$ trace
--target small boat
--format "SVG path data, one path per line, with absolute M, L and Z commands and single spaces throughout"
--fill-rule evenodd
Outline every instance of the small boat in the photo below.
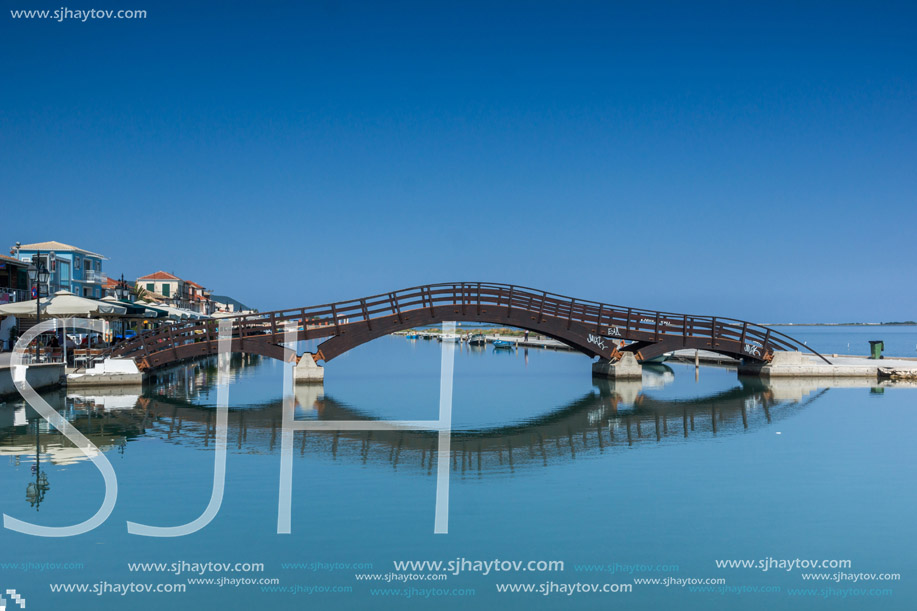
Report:
M 515 347 L 513 343 L 505 340 L 496 340 L 492 343 L 495 349 L 512 349 Z
M 405 335 L 406 339 L 415 340 L 420 338 L 420 335 L 416 333 L 409 333 Z
M 672 353 L 664 353 L 664 354 L 648 359 L 638 360 L 639 364 L 643 365 L 647 364 L 651 364 L 653 365 L 657 364 L 661 364 L 667 360 Z
M 477 333 L 471 335 L 468 341 L 469 345 L 476 346 L 482 346 L 486 345 L 486 336 L 483 334 Z
M 439 336 L 438 340 L 445 342 L 459 342 L 461 339 L 459 335 L 452 333 L 444 333 Z

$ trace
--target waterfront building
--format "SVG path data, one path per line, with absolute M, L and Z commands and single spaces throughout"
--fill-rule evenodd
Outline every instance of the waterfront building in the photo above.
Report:
M 139 277 L 136 282 L 142 288 L 151 293 L 157 293 L 163 297 L 165 302 L 173 307 L 191 310 L 200 314 L 209 315 L 213 312 L 213 305 L 211 299 L 211 291 L 196 282 L 185 280 L 173 274 L 161 270 L 151 274 Z
M 27 265 L 33 262 L 33 257 L 37 255 L 50 271 L 49 286 L 42 289 L 42 294 L 52 294 L 61 290 L 68 290 L 79 296 L 99 299 L 103 297 L 103 286 L 107 279 L 103 271 L 103 264 L 108 258 L 103 255 L 74 246 L 54 241 L 26 244 L 17 244 L 12 250 L 13 257 Z
M 25 301 L 31 299 L 28 277 L 28 264 L 11 257 L 0 255 L 0 305 L 13 302 Z M 0 352 L 9 349 L 12 337 L 12 330 L 18 325 L 17 320 L 14 316 L 0 317 Z
M 0 255 L 0 304 L 27 300 L 31 298 L 29 290 L 28 275 L 27 270 L 29 264 L 12 257 Z
M 194 281 L 185 281 L 189 289 L 189 296 L 191 304 L 191 309 L 201 314 L 208 315 L 212 314 L 214 310 L 214 305 L 212 301 L 212 292 Z
M 154 273 L 139 277 L 135 283 L 147 291 L 153 293 L 158 293 L 163 296 L 166 300 L 180 299 L 183 292 L 183 281 L 175 275 L 162 271 L 158 271 Z

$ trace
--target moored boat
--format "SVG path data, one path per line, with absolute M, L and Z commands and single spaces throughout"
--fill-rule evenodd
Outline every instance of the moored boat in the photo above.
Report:
M 649 359 L 637 360 L 641 364 L 660 364 L 666 361 L 669 357 L 671 353 L 666 353 Z

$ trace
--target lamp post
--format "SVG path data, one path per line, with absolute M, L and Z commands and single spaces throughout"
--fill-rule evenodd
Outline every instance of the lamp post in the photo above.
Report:
M 123 272 L 115 288 L 115 297 L 122 301 L 128 301 L 130 291 L 124 279 Z M 125 319 L 120 319 L 121 329 L 121 336 L 122 340 L 127 340 L 126 331 L 127 332 Z
M 50 273 L 46 265 L 41 259 L 41 253 L 39 250 L 37 254 L 33 255 L 32 262 L 28 269 L 28 274 L 31 282 L 35 282 L 36 290 L 36 324 L 41 323 L 40 309 L 41 285 L 47 283 L 50 277 Z M 39 344 L 37 336 L 36 341 L 35 353 L 36 361 L 39 359 Z
M 122 273 L 120 280 L 115 290 L 116 296 L 119 300 L 127 300 L 130 293 L 130 291 Z

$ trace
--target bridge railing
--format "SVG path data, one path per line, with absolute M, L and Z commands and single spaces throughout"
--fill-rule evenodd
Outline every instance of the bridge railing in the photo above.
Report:
M 522 286 L 483 282 L 467 282 L 424 285 L 363 298 L 308 307 L 231 317 L 234 338 L 280 334 L 291 321 L 298 329 L 327 327 L 336 331 L 345 325 L 361 321 L 371 326 L 374 320 L 395 316 L 400 320 L 409 314 L 412 324 L 423 325 L 423 316 L 417 317 L 418 312 L 429 311 L 433 320 L 439 308 L 449 308 L 456 313 L 492 316 L 492 322 L 510 325 L 526 317 L 533 320 L 559 319 L 571 326 L 576 323 L 594 330 L 597 335 L 655 342 L 676 337 L 709 339 L 714 350 L 720 342 L 734 342 L 752 349 L 758 348 L 763 356 L 773 350 L 803 350 L 821 356 L 796 340 L 768 327 L 733 318 L 691 315 L 621 306 L 574 298 Z M 172 325 L 143 334 L 119 345 L 115 351 L 118 356 L 143 356 L 189 343 L 216 340 L 219 320 L 198 320 Z

